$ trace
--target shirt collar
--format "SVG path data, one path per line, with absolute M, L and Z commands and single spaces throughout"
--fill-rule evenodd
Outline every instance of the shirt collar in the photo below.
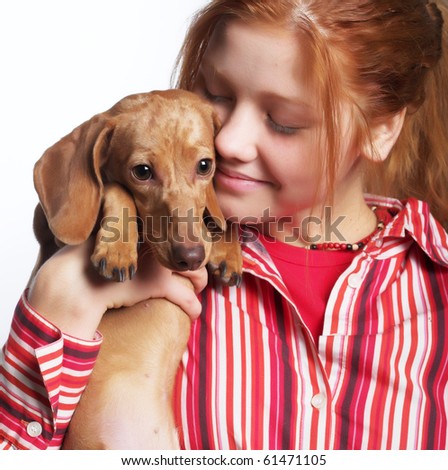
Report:
M 368 255 L 378 259 L 385 259 L 394 256 L 399 252 L 408 250 L 411 243 L 416 243 L 431 260 L 440 265 L 448 266 L 448 235 L 441 225 L 430 213 L 428 204 L 413 198 L 403 201 L 392 198 L 367 194 L 365 198 L 368 206 L 378 206 L 388 209 L 393 216 L 391 221 L 374 237 L 363 251 Z M 244 270 L 250 271 L 263 277 L 278 276 L 278 272 L 267 251 L 257 236 L 257 232 L 244 226 L 240 233 L 243 251 Z
M 392 219 L 378 235 L 372 239 L 371 243 L 366 248 L 366 253 L 378 259 L 383 259 L 396 255 L 397 250 L 408 250 L 411 243 L 416 243 L 431 260 L 440 265 L 448 266 L 448 234 L 437 220 L 430 213 L 429 205 L 425 202 L 412 198 L 402 201 L 396 199 L 378 196 L 366 195 L 366 201 L 370 206 L 375 205 L 387 208 L 393 215 Z

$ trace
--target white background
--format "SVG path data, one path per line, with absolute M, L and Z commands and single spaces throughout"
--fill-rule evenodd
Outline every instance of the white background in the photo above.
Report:
M 107 109 L 124 96 L 137 92 L 169 88 L 172 70 L 187 27 L 194 13 L 205 4 L 206 0 L 11 0 L 0 2 L 0 208 L 1 212 L 0 243 L 0 347 L 6 338 L 14 308 L 25 286 L 37 256 L 38 249 L 32 230 L 32 218 L 37 199 L 32 180 L 33 165 L 48 147 L 93 115 Z
M 47 470 L 51 468 L 62 468 L 66 470 L 78 470 L 84 468 L 106 468 L 110 470 L 121 470 L 139 465 L 173 469 L 188 468 L 227 468 L 231 470 L 277 469 L 292 468 L 298 469 L 347 470 L 375 470 L 379 468 L 390 469 L 402 468 L 407 469 L 415 468 L 420 469 L 428 468 L 439 469 L 447 468 L 447 452 L 437 451 L 317 451 L 310 452 L 293 450 L 287 451 L 252 451 L 248 450 L 216 451 L 106 451 L 93 451 L 47 452 L 38 451 L 18 452 L 0 452 L 0 463 L 3 468 L 20 468 L 28 465 L 34 470 Z M 325 465 L 306 465 L 306 463 L 325 461 Z M 133 463 L 124 464 L 122 459 L 135 459 Z M 293 462 L 288 465 L 281 462 Z

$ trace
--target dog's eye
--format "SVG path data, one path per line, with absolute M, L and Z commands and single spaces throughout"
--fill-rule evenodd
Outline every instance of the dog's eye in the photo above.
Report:
M 205 158 L 201 160 L 200 160 L 197 166 L 197 170 L 198 174 L 203 176 L 207 175 L 212 171 L 213 167 L 213 161 L 214 160 Z
M 145 181 L 153 178 L 153 172 L 151 168 L 147 165 L 141 164 L 143 165 L 139 165 L 135 166 L 132 170 L 132 173 L 136 179 L 143 181 Z

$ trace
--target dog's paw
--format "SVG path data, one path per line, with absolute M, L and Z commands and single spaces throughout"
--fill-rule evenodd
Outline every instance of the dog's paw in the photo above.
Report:
M 107 279 L 119 282 L 123 282 L 134 277 L 137 267 L 137 247 L 129 243 L 115 242 L 113 243 L 97 243 L 94 252 L 91 257 L 91 261 L 101 276 Z
M 207 268 L 210 275 L 217 277 L 222 283 L 229 286 L 233 286 L 240 287 L 242 280 L 242 275 L 241 270 L 233 270 L 227 261 L 223 260 L 218 264 L 211 262 L 207 263 Z
M 214 241 L 207 266 L 209 274 L 219 279 L 224 284 L 230 286 L 235 286 L 240 287 L 242 280 L 242 253 L 240 244 L 238 238 L 238 234 L 236 225 L 225 232 L 223 237 L 218 238 Z

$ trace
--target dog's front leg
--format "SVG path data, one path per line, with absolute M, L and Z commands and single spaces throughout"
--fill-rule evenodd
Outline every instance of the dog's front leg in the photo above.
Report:
M 94 252 L 91 258 L 92 262 L 102 276 L 113 280 L 122 282 L 133 277 L 137 268 L 138 224 L 135 204 L 131 195 L 120 184 L 109 184 L 104 187 L 104 197 L 102 217 L 97 235 Z
M 231 224 L 226 231 L 215 235 L 216 238 L 213 243 L 211 252 L 207 266 L 208 272 L 217 277 L 225 284 L 231 286 L 235 285 L 240 286 L 242 278 L 242 260 L 241 247 L 239 241 L 239 237 L 238 226 L 235 224 Z

